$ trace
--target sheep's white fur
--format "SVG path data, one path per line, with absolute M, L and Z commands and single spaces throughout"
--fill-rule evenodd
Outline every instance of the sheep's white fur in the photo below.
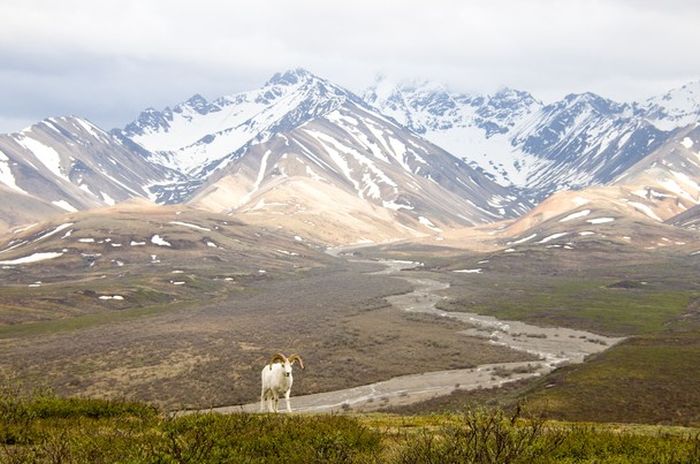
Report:
M 261 387 L 260 411 L 265 412 L 265 404 L 267 400 L 267 411 L 278 413 L 278 408 L 279 398 L 283 395 L 286 401 L 287 412 L 291 412 L 290 399 L 291 388 L 293 383 L 292 365 L 298 359 L 303 370 L 303 363 L 300 357 L 294 355 L 289 358 L 283 355 L 275 355 L 270 363 L 269 363 L 261 370 Z

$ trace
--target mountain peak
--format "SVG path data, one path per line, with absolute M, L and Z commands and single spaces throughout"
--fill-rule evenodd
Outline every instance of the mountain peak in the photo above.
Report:
M 203 96 L 199 94 L 195 94 L 186 101 L 187 104 L 194 107 L 196 106 L 200 106 L 208 104 L 208 101 Z
M 275 73 L 267 82 L 266 85 L 294 85 L 304 81 L 317 80 L 321 79 L 304 68 L 295 68 L 282 72 Z
M 560 103 L 556 103 L 555 105 L 563 105 L 570 108 L 580 108 L 588 107 L 590 108 L 598 113 L 608 115 L 610 114 L 621 113 L 630 106 L 623 103 L 618 103 L 614 101 L 600 96 L 600 95 L 590 92 L 584 92 L 582 93 L 573 93 L 566 95 Z
M 531 93 L 522 90 L 516 89 L 509 87 L 501 87 L 492 95 L 492 99 L 500 100 L 515 101 L 524 101 L 530 103 L 534 103 L 541 104 L 541 102 L 533 97 Z
M 682 86 L 670 90 L 663 95 L 649 98 L 639 107 L 647 119 L 660 129 L 669 130 L 675 127 L 686 125 L 697 121 L 700 117 L 700 80 L 696 80 L 687 83 Z

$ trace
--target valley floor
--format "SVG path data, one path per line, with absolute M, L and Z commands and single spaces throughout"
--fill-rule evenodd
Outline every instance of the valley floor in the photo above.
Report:
M 65 395 L 84 395 L 106 398 L 124 397 L 152 402 L 171 409 L 200 408 L 255 401 L 259 394 L 259 370 L 270 354 L 278 351 L 302 353 L 308 369 L 295 377 L 294 391 L 296 395 L 353 387 L 398 376 L 436 370 L 471 368 L 486 363 L 531 361 L 533 356 L 458 334 L 465 326 L 458 322 L 439 320 L 432 316 L 398 312 L 384 300 L 388 295 L 411 291 L 411 286 L 404 281 L 388 276 L 371 274 L 378 266 L 365 263 L 348 263 L 287 275 L 267 274 L 265 278 L 252 281 L 234 292 L 218 295 L 209 303 L 190 303 L 167 305 L 152 313 L 128 314 L 128 310 L 4 327 L 0 347 L 2 371 L 10 378 L 27 385 L 46 385 Z
M 319 256 L 309 265 L 236 275 L 234 283 L 222 278 L 251 259 L 244 255 L 217 265 L 197 259 L 168 263 L 183 254 L 163 255 L 159 266 L 131 267 L 129 273 L 102 281 L 99 293 L 117 294 L 108 288 L 109 282 L 138 285 L 135 296 L 163 289 L 175 268 L 189 284 L 174 289 L 160 304 L 122 308 L 117 301 L 112 309 L 50 318 L 45 308 L 41 320 L 3 325 L 0 329 L 0 369 L 6 381 L 27 390 L 42 384 L 61 394 L 146 401 L 169 410 L 205 409 L 246 403 L 257 409 L 260 369 L 275 351 L 302 353 L 308 369 L 295 372 L 294 397 L 374 385 L 376 391 L 353 390 L 360 403 L 334 392 L 308 408 L 384 410 L 420 400 L 416 410 L 460 409 L 483 392 L 469 392 L 467 386 L 488 387 L 531 376 L 535 379 L 515 393 L 505 391 L 506 405 L 524 402 L 551 417 L 568 420 L 700 425 L 698 308 L 700 261 L 693 257 L 621 247 L 610 253 L 610 245 L 588 240 L 574 250 L 523 248 L 516 253 L 482 253 L 435 246 L 404 244 L 354 250 L 348 260 Z M 84 296 L 86 288 L 100 282 L 98 270 L 92 279 L 65 281 L 44 279 L 37 302 L 51 301 L 51 307 L 67 308 Z M 423 263 L 415 270 L 390 269 L 369 260 L 380 258 Z M 437 391 L 426 392 L 414 375 L 430 372 L 438 381 Z M 16 295 L 20 284 L 10 283 L 0 287 L 5 303 Z M 397 378 L 390 392 L 377 390 L 378 383 Z M 18 306 L 5 305 L 3 311 L 16 315 Z M 486 373 L 477 366 L 501 364 Z M 449 395 L 444 403 L 432 397 L 436 394 Z M 563 366 L 570 361 L 586 361 L 582 364 Z

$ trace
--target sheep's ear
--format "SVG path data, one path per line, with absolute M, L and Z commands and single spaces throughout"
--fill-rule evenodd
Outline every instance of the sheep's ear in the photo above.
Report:
M 304 367 L 304 366 L 302 358 L 297 354 L 294 354 L 289 357 L 289 363 L 293 365 L 295 361 L 298 361 L 300 366 L 303 371 Z

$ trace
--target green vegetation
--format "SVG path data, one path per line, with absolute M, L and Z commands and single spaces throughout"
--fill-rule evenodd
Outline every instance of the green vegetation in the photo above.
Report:
M 677 316 L 685 309 L 690 297 L 688 293 L 618 289 L 612 289 L 589 282 L 570 282 L 546 292 L 531 295 L 526 298 L 526 302 L 503 301 L 497 303 L 499 318 L 543 321 L 553 324 L 561 322 L 565 325 L 581 326 L 588 325 L 592 330 L 613 334 L 643 333 L 658 329 L 670 318 Z M 485 314 L 489 312 L 488 306 L 478 306 L 475 312 Z
M 58 332 L 84 329 L 100 325 L 111 324 L 154 315 L 166 311 L 175 311 L 193 303 L 189 301 L 160 304 L 144 307 L 131 308 L 119 311 L 84 314 L 68 318 L 35 322 L 4 326 L 0 326 L 0 339 L 49 334 Z
M 700 463 L 700 437 L 689 432 L 676 434 L 664 433 L 659 428 L 654 435 L 632 430 L 614 430 L 609 425 L 585 426 L 574 424 L 550 423 L 538 418 L 523 420 L 519 417 L 519 409 L 509 416 L 500 410 L 491 411 L 478 409 L 470 410 L 459 416 L 447 416 L 448 420 L 435 430 L 422 429 L 410 439 L 410 445 L 401 447 L 397 461 L 402 464 L 434 463 L 449 464 L 465 463 L 488 464 L 613 463 L 619 464 L 670 463 L 687 464 Z
M 670 331 L 634 337 L 580 365 L 572 366 L 556 371 L 538 384 L 527 397 L 530 405 L 554 417 L 569 420 L 619 421 L 691 425 L 700 425 L 700 389 L 697 384 L 700 377 L 700 330 L 680 331 Z
M 462 414 L 405 417 L 379 414 L 359 416 L 306 415 L 198 414 L 169 418 L 146 404 L 88 399 L 61 399 L 47 392 L 21 397 L 15 391 L 5 390 L 0 397 L 0 462 L 15 463 L 239 463 L 504 463 L 639 463 L 700 464 L 700 438 L 697 430 L 579 425 L 545 421 L 537 418 L 522 418 L 519 409 L 509 416 L 501 410 L 469 410 Z
M 613 278 L 604 279 L 596 278 L 538 276 L 534 278 L 524 275 L 479 275 L 471 277 L 468 283 L 456 282 L 448 293 L 457 297 L 438 304 L 443 310 L 462 311 L 493 315 L 501 319 L 521 320 L 541 325 L 574 327 L 609 335 L 629 335 L 647 333 L 661 329 L 667 321 L 678 316 L 684 312 L 690 300 L 698 292 L 691 290 L 669 290 L 651 285 L 643 285 L 639 288 L 623 288 L 614 286 L 617 281 Z
M 118 462 L 141 463 L 250 463 L 374 462 L 381 446 L 381 435 L 350 418 L 339 416 L 284 416 L 237 414 L 232 415 L 200 414 L 178 417 L 168 417 L 143 404 L 83 399 L 62 399 L 46 393 L 23 398 L 6 394 L 0 400 L 0 462 L 15 463 L 107 463 Z

